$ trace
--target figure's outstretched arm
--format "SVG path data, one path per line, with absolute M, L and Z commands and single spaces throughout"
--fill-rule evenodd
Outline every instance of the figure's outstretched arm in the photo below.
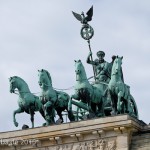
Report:
M 87 58 L 86 62 L 89 64 L 96 65 L 95 61 L 93 61 L 91 60 L 92 52 L 90 52 Z

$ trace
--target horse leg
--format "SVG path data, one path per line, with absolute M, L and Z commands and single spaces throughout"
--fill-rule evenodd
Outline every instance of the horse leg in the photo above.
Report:
M 127 100 L 123 99 L 121 103 L 121 113 L 124 113 L 122 114 L 127 113 Z
M 96 113 L 96 104 L 91 102 L 91 107 L 92 113 Z
M 79 121 L 79 109 L 80 109 L 77 105 L 76 116 L 76 121 Z
M 112 95 L 110 90 L 108 90 L 107 93 L 107 98 L 111 103 L 111 107 L 112 111 L 110 112 L 112 116 L 116 115 L 116 110 L 114 97 Z
M 46 121 L 46 125 L 54 124 L 55 120 L 54 122 L 54 115 L 55 117 L 54 113 L 54 109 L 52 103 L 49 101 L 44 105 L 45 109 L 45 115 Z
M 118 114 L 117 113 L 117 111 L 114 98 L 111 99 L 112 110 L 111 114 L 114 115 Z
M 34 113 L 31 113 L 31 116 L 32 128 L 34 128 Z
M 72 110 L 68 110 L 67 106 L 66 109 L 68 113 L 68 117 L 70 121 L 75 121 L 75 118 L 73 114 Z
M 126 100 L 126 113 L 129 113 L 130 101 L 131 97 L 130 96 L 130 94 Z
M 68 106 L 67 110 L 72 111 L 72 98 L 69 98 Z
M 94 118 L 96 114 L 96 104 L 91 102 L 90 101 L 89 109 L 90 107 L 89 112 L 89 119 Z
M 45 114 L 43 109 L 42 109 L 39 111 L 41 115 L 44 119 L 46 119 L 45 116 Z
M 42 107 L 39 111 L 42 117 L 46 120 L 45 113 L 43 108 Z M 44 122 L 42 126 L 46 126 L 46 122 L 45 124 Z
M 30 107 L 29 111 L 31 118 L 30 119 L 32 124 L 32 128 L 34 128 L 34 112 Z
M 17 113 L 21 113 L 25 111 L 23 110 L 19 107 L 18 109 L 13 112 L 13 121 L 15 126 L 18 127 L 18 122 L 16 120 L 15 116 Z
M 59 107 L 56 111 L 57 111 L 57 116 L 58 114 L 59 118 L 57 121 L 59 121 L 59 119 L 62 124 L 64 121 L 62 115 L 62 111 Z
M 124 114 L 126 109 L 125 110 L 125 105 L 126 105 L 124 100 L 121 100 L 120 105 L 120 113 L 123 114 Z M 123 99 L 122 97 L 121 99 Z
M 121 90 L 118 94 L 118 99 L 117 106 L 117 110 L 120 114 L 121 112 L 121 99 L 123 96 L 123 94 Z
M 98 105 L 98 117 L 102 117 L 105 116 L 104 111 L 103 98 L 101 98 L 101 100 L 99 104 Z

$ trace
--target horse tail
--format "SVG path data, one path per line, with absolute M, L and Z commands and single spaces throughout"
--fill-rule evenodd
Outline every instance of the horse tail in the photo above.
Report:
M 135 101 L 132 95 L 130 95 L 130 99 L 134 106 L 134 109 L 136 117 L 139 118 L 139 116 L 137 106 Z

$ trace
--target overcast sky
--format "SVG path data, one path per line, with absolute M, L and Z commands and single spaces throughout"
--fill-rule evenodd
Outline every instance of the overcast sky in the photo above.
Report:
M 74 59 L 81 59 L 85 67 L 88 77 L 93 76 L 92 67 L 86 63 L 86 59 L 89 52 L 87 42 L 80 37 L 80 32 L 81 24 L 73 16 L 71 12 L 72 10 L 79 13 L 82 11 L 87 11 L 93 4 L 94 10 L 94 14 L 92 22 L 90 22 L 91 26 L 94 28 L 95 34 L 91 41 L 91 45 L 94 59 L 96 58 L 96 53 L 99 49 L 105 51 L 106 55 L 105 59 L 109 62 L 111 61 L 111 56 L 116 55 L 123 56 L 123 71 L 126 84 L 130 85 L 131 92 L 137 104 L 139 112 L 139 118 L 149 124 L 150 104 L 150 8 L 150 0 L 139 0 L 64 0 L 62 1 L 58 0 L 0 0 L 0 88 L 0 132 L 19 129 L 25 124 L 31 126 L 30 119 L 30 115 L 24 114 L 15 115 L 19 124 L 18 128 L 14 127 L 12 115 L 13 111 L 18 108 L 17 103 L 18 96 L 14 94 L 9 93 L 9 82 L 8 78 L 15 75 L 24 79 L 28 84 L 32 92 L 40 92 L 40 88 L 38 84 L 38 69 L 45 69 L 49 71 L 52 77 L 53 86 L 57 88 L 67 88 L 75 85 Z M 40 126 L 44 121 L 37 111 L 35 118 L 35 126 Z M 74 94 L 73 90 L 67 92 L 70 94 Z

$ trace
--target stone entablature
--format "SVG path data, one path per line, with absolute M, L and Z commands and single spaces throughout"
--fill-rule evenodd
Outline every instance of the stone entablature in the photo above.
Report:
M 46 127 L 41 127 L 25 130 L 21 130 L 8 132 L 0 133 L 0 150 L 127 150 L 129 149 L 132 136 L 132 133 L 135 132 L 141 131 L 145 128 L 141 122 L 127 115 L 117 115 L 119 116 L 101 118 L 83 121 L 50 126 Z

